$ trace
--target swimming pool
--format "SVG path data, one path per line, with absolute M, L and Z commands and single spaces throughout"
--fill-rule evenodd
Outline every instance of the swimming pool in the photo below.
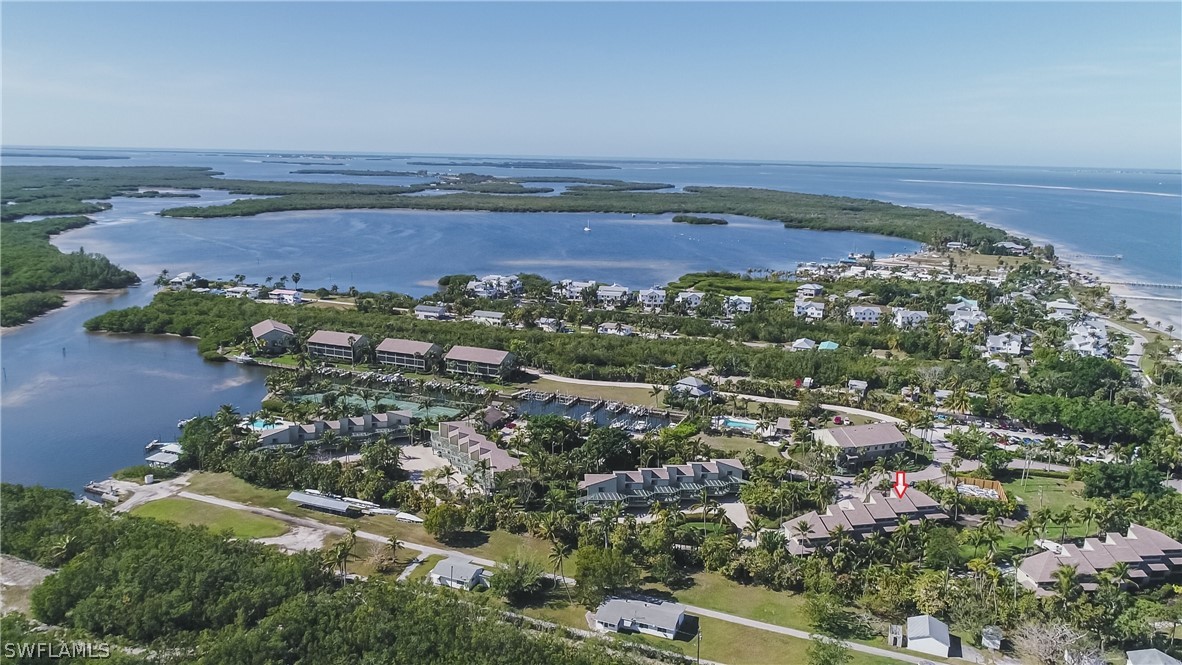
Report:
M 750 419 L 740 418 L 722 417 L 722 427 L 733 428 L 750 430 L 754 430 L 758 427 L 758 422 Z

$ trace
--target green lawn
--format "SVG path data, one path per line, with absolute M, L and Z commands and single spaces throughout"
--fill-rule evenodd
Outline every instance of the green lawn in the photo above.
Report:
M 408 582 L 426 578 L 430 572 L 438 562 L 446 558 L 441 555 L 430 555 L 420 563 L 417 567 L 413 569 L 407 577 Z
M 238 538 L 259 538 L 279 536 L 288 530 L 286 525 L 279 521 L 268 517 L 248 513 L 189 499 L 174 497 L 167 497 L 135 507 L 130 513 L 138 516 L 147 517 L 179 523 L 205 526 L 215 531 L 229 530 Z
M 810 630 L 804 614 L 804 597 L 788 592 L 779 592 L 758 586 L 744 586 L 727 579 L 718 573 L 703 572 L 693 575 L 694 584 L 687 589 L 673 592 L 675 599 L 679 602 L 711 609 L 790 628 Z
M 210 495 L 250 505 L 272 508 L 283 513 L 344 527 L 355 526 L 361 530 L 388 537 L 392 535 L 412 545 L 416 543 L 436 547 L 452 549 L 474 556 L 500 561 L 522 549 L 543 561 L 548 559 L 550 547 L 548 542 L 525 535 L 518 535 L 499 530 L 488 533 L 474 533 L 469 540 L 443 544 L 428 534 L 421 525 L 399 522 L 392 516 L 371 516 L 351 518 L 301 508 L 286 499 L 288 491 L 255 487 L 227 473 L 210 473 L 202 472 L 193 474 L 187 491 Z M 568 577 L 573 575 L 575 569 L 573 557 L 566 560 L 564 571 Z
M 773 456 L 779 453 L 776 446 L 766 444 L 749 437 L 721 436 L 714 436 L 702 435 L 702 440 L 710 446 L 721 449 L 727 452 L 737 454 L 749 450 L 755 450 L 766 456 Z
M 1056 511 L 1069 506 L 1077 508 L 1087 504 L 1082 495 L 1084 483 L 1065 479 L 1031 476 L 1024 482 L 1019 478 L 1002 484 L 1008 496 L 1020 498 L 1032 513 L 1044 507 Z

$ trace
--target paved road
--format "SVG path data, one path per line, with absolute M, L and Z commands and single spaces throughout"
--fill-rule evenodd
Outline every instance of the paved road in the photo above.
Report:
M 188 477 L 183 476 L 171 481 L 170 485 L 137 486 L 137 493 L 149 498 L 137 501 L 137 505 L 152 500 L 172 495 L 272 518 L 294 526 L 321 530 L 327 534 L 344 535 L 349 532 L 345 528 L 320 522 L 316 520 L 293 516 L 273 509 L 249 505 L 213 496 L 181 490 Z M 686 606 L 688 612 L 696 615 L 807 640 L 811 638 L 809 633 L 695 606 Z M 405 547 L 419 551 L 426 555 L 434 554 L 462 558 L 493 569 L 497 562 L 462 552 L 405 541 L 398 541 Z M 923 659 L 919 657 L 855 643 L 847 643 L 848 647 L 852 650 L 915 664 L 919 664 Z M 360 530 L 355 533 L 358 539 L 386 544 L 388 537 Z M 572 578 L 549 576 L 569 584 L 576 583 Z
M 1170 422 L 1176 433 L 1182 434 L 1182 426 L 1170 406 L 1168 400 L 1154 392 L 1152 379 L 1141 371 L 1140 364 L 1144 351 L 1144 347 L 1148 340 L 1143 334 L 1107 319 L 1100 319 L 1106 326 L 1120 331 L 1130 337 L 1132 341 L 1123 362 L 1141 382 L 1146 391 L 1156 403 L 1160 414 Z

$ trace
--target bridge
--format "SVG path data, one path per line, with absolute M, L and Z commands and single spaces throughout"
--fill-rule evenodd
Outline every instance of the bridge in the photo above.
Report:
M 1113 255 L 1091 254 L 1084 254 L 1075 253 L 1071 254 L 1065 254 L 1063 258 L 1094 258 L 1105 259 L 1122 260 L 1124 255 L 1118 254 Z

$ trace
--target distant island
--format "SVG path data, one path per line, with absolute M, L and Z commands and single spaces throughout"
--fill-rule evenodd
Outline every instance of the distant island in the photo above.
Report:
M 729 221 L 719 218 L 705 217 L 686 215 L 676 215 L 671 219 L 675 223 L 682 223 L 696 225 L 727 225 Z
M 33 153 L 7 152 L 0 153 L 0 156 L 7 157 L 24 157 L 47 158 L 63 158 L 83 160 L 113 160 L 130 159 L 130 156 L 112 155 L 71 154 L 65 153 Z
M 408 165 L 423 166 L 446 166 L 500 168 L 547 169 L 594 170 L 619 169 L 620 167 L 610 165 L 585 163 L 565 161 L 515 161 L 448 161 L 444 162 L 412 161 L 407 162 Z
M 378 170 L 334 169 L 299 169 L 291 171 L 292 174 L 312 174 L 335 175 L 353 176 L 362 177 L 427 177 L 431 174 L 426 170 L 412 171 Z
M 128 198 L 200 198 L 200 194 L 188 192 L 167 191 L 163 192 L 155 190 L 145 190 L 147 191 L 130 192 L 123 195 Z
M 344 162 L 302 161 L 278 160 L 262 160 L 263 163 L 285 164 L 307 166 L 344 166 Z

